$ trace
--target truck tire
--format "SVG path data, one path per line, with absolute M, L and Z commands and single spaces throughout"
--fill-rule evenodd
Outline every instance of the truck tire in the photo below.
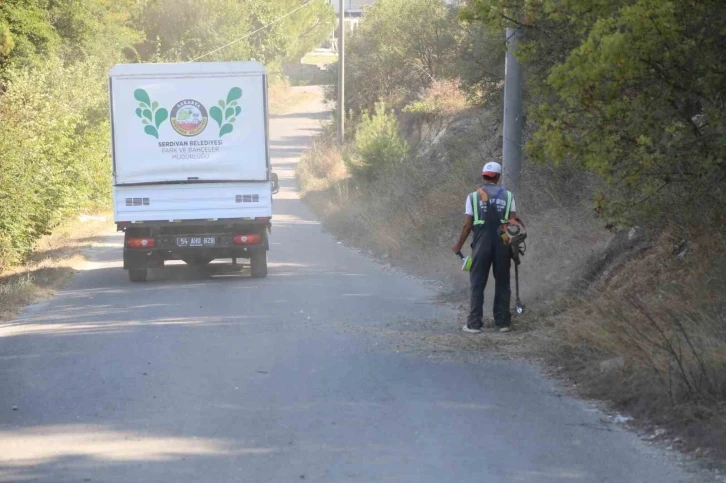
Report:
M 266 251 L 261 251 L 253 254 L 250 260 L 251 268 L 251 274 L 252 278 L 264 278 L 268 275 L 267 259 L 267 255 Z
M 148 270 L 145 266 L 144 268 L 136 268 L 128 270 L 129 280 L 132 282 L 143 282 L 147 281 L 148 275 Z

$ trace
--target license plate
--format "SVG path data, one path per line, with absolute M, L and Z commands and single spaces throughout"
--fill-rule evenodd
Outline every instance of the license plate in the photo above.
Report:
M 216 237 L 177 237 L 177 247 L 208 247 L 216 245 Z

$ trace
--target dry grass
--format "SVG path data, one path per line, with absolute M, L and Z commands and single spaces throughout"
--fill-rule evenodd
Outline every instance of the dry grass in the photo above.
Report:
M 449 79 L 441 81 L 435 81 L 420 100 L 414 102 L 404 108 L 404 112 L 423 114 L 443 118 L 450 118 L 458 115 L 462 112 L 471 107 L 466 95 L 459 89 L 460 79 Z
M 298 168 L 297 172 L 298 182 L 303 193 L 308 194 L 314 192 L 324 192 L 332 189 L 336 186 L 340 186 L 345 181 L 349 178 L 348 172 L 338 149 L 324 138 L 317 138 L 313 143 L 311 147 L 306 153 Z
M 303 195 L 336 235 L 393 262 L 406 267 L 421 275 L 442 280 L 450 287 L 452 296 L 466 298 L 468 279 L 461 274 L 457 260 L 450 249 L 462 225 L 465 196 L 477 187 L 481 166 L 488 160 L 500 158 L 498 118 L 485 110 L 475 115 L 467 112 L 426 135 L 414 150 L 418 154 L 391 168 L 374 184 L 357 184 L 346 175 L 344 163 L 330 135 L 322 137 L 300 163 L 297 175 Z M 530 303 L 549 301 L 550 295 L 571 285 L 592 253 L 605 246 L 610 236 L 594 218 L 587 195 L 588 188 L 569 179 L 558 178 L 546 167 L 528 169 L 524 174 L 521 189 L 516 195 L 522 216 L 532 235 L 522 272 L 523 297 Z M 428 131 L 428 127 L 413 129 L 415 136 Z M 570 249 L 562 252 L 562 240 L 569 241 Z
M 726 410 L 726 326 L 724 316 L 723 295 L 726 289 L 726 243 L 722 237 L 695 237 L 688 243 L 682 238 L 681 227 L 671 227 L 659 233 L 656 239 L 637 244 L 627 259 L 607 270 L 592 294 L 574 299 L 568 309 L 547 321 L 551 328 L 546 335 L 548 353 L 556 363 L 566 368 L 588 395 L 612 401 L 620 408 L 650 423 L 666 426 L 686 450 L 711 451 L 720 458 L 726 457 Z
M 100 218 L 92 217 L 83 221 L 77 220 L 71 221 L 57 228 L 52 235 L 41 237 L 26 264 L 10 267 L 0 273 L 0 322 L 13 319 L 23 307 L 40 299 L 52 296 L 55 291 L 67 285 L 75 272 L 75 268 L 85 260 L 83 254 L 86 249 L 103 240 L 98 234 L 112 229 L 108 215 L 100 215 Z
M 298 105 L 312 101 L 319 98 L 319 94 L 312 92 L 307 92 L 292 88 L 286 83 L 280 82 L 269 86 L 269 107 L 270 115 L 284 115 L 293 112 Z

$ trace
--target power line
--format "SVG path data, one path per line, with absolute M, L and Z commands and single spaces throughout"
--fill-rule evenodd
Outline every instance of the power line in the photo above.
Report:
M 191 63 L 208 56 L 213 54 L 230 46 L 252 36 L 261 31 L 281 21 L 290 16 L 317 0 L 308 0 L 307 2 L 275 20 L 252 32 L 229 43 L 225 45 L 200 56 L 189 61 Z

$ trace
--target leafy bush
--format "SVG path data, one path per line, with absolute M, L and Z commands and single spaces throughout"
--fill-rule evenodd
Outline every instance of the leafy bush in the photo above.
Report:
M 384 103 L 377 103 L 373 114 L 364 111 L 357 127 L 352 153 L 347 153 L 344 159 L 352 174 L 357 178 L 370 181 L 381 175 L 388 167 L 401 161 L 408 154 L 408 147 L 406 141 L 401 137 L 398 121 L 395 114 L 391 111 L 387 111 Z
M 109 199 L 111 182 L 108 131 L 105 109 L 104 69 L 93 63 L 87 62 L 65 66 L 59 61 L 48 63 L 45 69 L 29 69 L 10 73 L 0 108 L 0 191 L 0 266 L 20 261 L 23 255 L 29 251 L 38 236 L 46 233 L 61 221 L 65 216 Z

